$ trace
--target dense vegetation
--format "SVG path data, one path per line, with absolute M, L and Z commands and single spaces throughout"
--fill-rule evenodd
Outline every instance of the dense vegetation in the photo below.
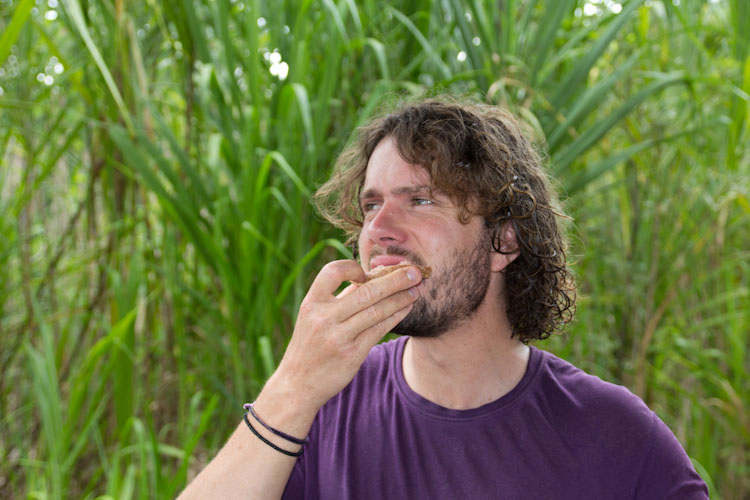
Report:
M 441 90 L 474 94 L 512 109 L 533 127 L 545 149 L 572 218 L 573 252 L 580 288 L 577 321 L 561 336 L 541 344 L 593 373 L 623 384 L 640 395 L 676 432 L 716 498 L 739 499 L 750 496 L 750 45 L 750 3 L 743 0 L 584 1 L 374 0 L 186 0 L 180 1 L 0 0 L 0 393 L 0 498 L 170 498 L 216 452 L 281 356 L 301 298 L 322 263 L 349 252 L 311 210 L 309 196 L 323 180 L 351 131 L 387 97 Z

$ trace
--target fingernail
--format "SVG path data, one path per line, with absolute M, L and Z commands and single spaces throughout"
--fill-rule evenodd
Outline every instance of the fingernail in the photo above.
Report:
M 415 298 L 418 297 L 418 291 L 415 289 L 417 288 L 410 288 L 409 287 L 408 292 L 411 296 Z
M 407 271 L 407 275 L 408 279 L 412 281 L 416 281 L 418 277 L 418 274 L 416 270 L 412 269 L 411 269 Z

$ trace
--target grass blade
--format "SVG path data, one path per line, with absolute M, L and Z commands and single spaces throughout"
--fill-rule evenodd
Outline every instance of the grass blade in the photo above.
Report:
M 21 0 L 14 10 L 13 16 L 0 37 L 0 67 L 4 64 L 11 51 L 11 48 L 18 37 L 23 26 L 26 22 L 35 4 L 35 0 Z

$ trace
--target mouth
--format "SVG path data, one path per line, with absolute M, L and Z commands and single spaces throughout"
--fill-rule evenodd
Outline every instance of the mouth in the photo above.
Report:
M 397 265 L 404 264 L 410 264 L 410 262 L 403 257 L 399 256 L 389 255 L 383 255 L 372 258 L 370 262 L 370 270 L 380 267 L 384 267 Z
M 370 281 L 377 278 L 384 276 L 402 268 L 407 267 L 412 264 L 402 264 L 398 265 L 384 266 L 379 266 L 366 273 L 367 276 L 366 281 Z M 430 277 L 432 273 L 432 268 L 424 266 L 418 265 L 417 266 L 422 274 L 422 278 L 425 279 Z M 418 286 L 424 286 L 421 282 Z

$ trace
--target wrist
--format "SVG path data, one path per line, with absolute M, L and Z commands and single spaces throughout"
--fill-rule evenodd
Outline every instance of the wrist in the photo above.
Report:
M 268 392 L 276 399 L 283 401 L 284 405 L 289 407 L 300 413 L 317 415 L 318 410 L 331 398 L 320 393 L 324 385 L 319 377 L 309 375 L 308 370 L 303 370 L 291 363 L 287 363 L 284 358 L 277 369 L 265 384 L 261 394 Z
M 307 436 L 311 425 L 321 405 L 316 403 L 305 397 L 303 388 L 297 388 L 282 376 L 273 375 L 268 381 L 254 403 L 254 409 L 263 420 L 272 426 L 294 436 Z

